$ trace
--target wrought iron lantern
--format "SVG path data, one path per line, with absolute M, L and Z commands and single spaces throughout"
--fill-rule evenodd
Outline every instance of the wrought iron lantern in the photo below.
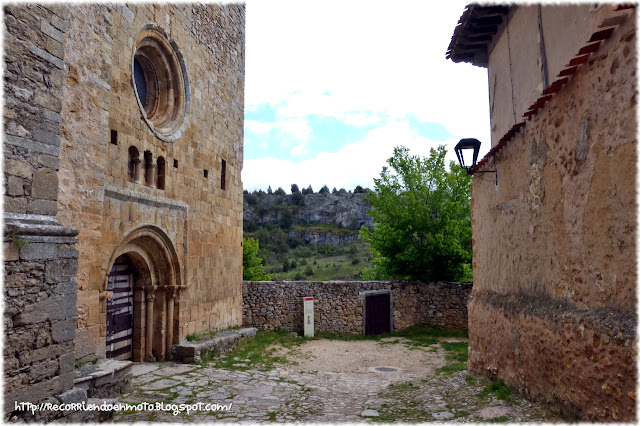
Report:
M 468 175 L 472 175 L 478 173 L 495 173 L 496 177 L 495 182 L 497 186 L 497 168 L 492 171 L 478 171 L 470 172 L 476 166 L 481 142 L 474 138 L 465 138 L 460 140 L 454 149 L 461 167 L 465 169 Z

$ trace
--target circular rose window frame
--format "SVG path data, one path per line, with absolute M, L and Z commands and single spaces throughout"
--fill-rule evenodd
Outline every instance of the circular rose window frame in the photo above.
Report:
M 184 132 L 188 124 L 191 98 L 189 81 L 183 57 L 175 41 L 168 38 L 166 32 L 158 24 L 148 23 L 141 30 L 135 40 L 131 60 L 131 80 L 137 102 L 144 120 L 155 136 L 166 142 L 176 142 Z M 146 98 L 144 104 L 140 99 L 135 76 L 136 63 L 145 83 Z

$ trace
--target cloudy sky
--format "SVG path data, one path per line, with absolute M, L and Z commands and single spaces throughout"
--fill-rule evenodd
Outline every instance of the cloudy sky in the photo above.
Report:
M 455 64 L 444 57 L 454 29 L 467 1 L 426 2 L 417 0 L 375 1 L 343 0 L 282 1 L 276 0 L 248 0 L 246 10 L 246 65 L 244 165 L 242 176 L 244 188 L 250 190 L 282 187 L 288 193 L 293 182 L 301 188 L 311 185 L 317 192 L 325 183 L 330 187 L 353 189 L 357 185 L 370 188 L 396 146 L 407 146 L 414 155 L 427 155 L 430 148 L 443 144 L 447 146 L 450 158 L 454 159 L 453 147 L 462 137 L 474 137 L 482 141 L 481 156 L 489 150 L 489 128 L 487 70 L 466 64 Z

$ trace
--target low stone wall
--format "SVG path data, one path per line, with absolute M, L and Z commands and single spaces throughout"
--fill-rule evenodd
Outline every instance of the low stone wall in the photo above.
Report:
M 428 323 L 440 325 L 455 329 L 467 330 L 467 302 L 472 287 L 472 283 L 461 283 L 439 282 L 427 283 L 403 281 L 331 281 L 325 282 L 293 281 L 256 282 L 244 281 L 243 286 L 243 324 L 257 327 L 266 330 L 280 329 L 297 331 L 303 329 L 303 297 L 314 297 L 314 326 L 316 331 L 327 332 L 364 333 L 364 305 L 367 294 L 382 292 L 390 292 L 393 317 L 393 330 L 401 330 L 420 323 Z

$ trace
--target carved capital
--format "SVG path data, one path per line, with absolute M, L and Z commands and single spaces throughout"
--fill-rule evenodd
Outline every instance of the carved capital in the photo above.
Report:
M 156 296 L 155 289 L 156 288 L 146 288 L 146 298 L 147 302 L 152 302 L 154 301 Z
M 169 287 L 165 287 L 165 293 L 167 297 L 167 298 L 171 299 L 175 298 L 178 294 L 178 288 L 173 286 L 167 286 Z

